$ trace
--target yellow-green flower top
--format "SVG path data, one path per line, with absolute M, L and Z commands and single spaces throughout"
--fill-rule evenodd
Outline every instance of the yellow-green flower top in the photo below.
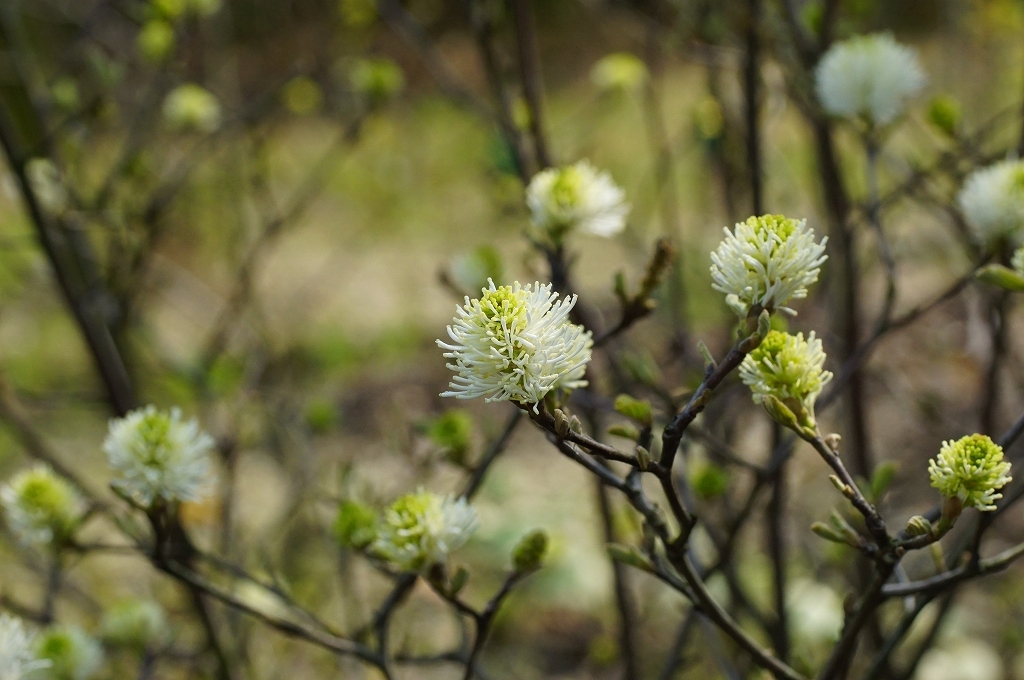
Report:
M 739 369 L 742 381 L 750 387 L 754 401 L 760 405 L 768 397 L 775 397 L 794 413 L 804 425 L 814 425 L 814 403 L 824 386 L 833 378 L 832 373 L 823 369 L 826 356 L 822 349 L 822 344 L 812 331 L 806 340 L 801 332 L 794 335 L 772 329 L 766 336 L 759 346 L 745 358 Z
M 996 510 L 995 501 L 1003 496 L 997 491 L 1013 479 L 1009 475 L 1010 463 L 1004 460 L 1003 449 L 986 435 L 972 434 L 955 441 L 944 441 L 937 457 L 929 462 L 929 473 L 932 486 L 945 496 L 959 498 L 965 507 L 974 507 L 984 511 Z
M 448 554 L 460 547 L 468 540 L 478 524 L 476 511 L 462 498 L 445 497 L 434 493 L 420 491 L 400 497 L 385 510 L 371 552 L 395 565 L 403 571 L 420 571 L 445 560 Z
M 80 495 L 71 484 L 54 473 L 47 465 L 38 466 L 19 472 L 0 491 L 0 496 L 9 526 L 23 545 L 42 545 L 67 539 L 78 525 L 84 510 L 84 503 Z

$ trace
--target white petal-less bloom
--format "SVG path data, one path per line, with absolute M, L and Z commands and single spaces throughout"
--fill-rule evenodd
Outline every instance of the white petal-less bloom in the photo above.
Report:
M 583 378 L 593 345 L 590 332 L 568 320 L 569 313 L 577 301 L 575 296 L 558 300 L 550 285 L 537 283 L 496 287 L 490 279 L 487 287 L 479 300 L 466 298 L 464 306 L 458 306 L 453 325 L 446 327 L 452 342 L 437 341 L 438 346 L 445 350 L 444 356 L 453 361 L 446 366 L 456 373 L 443 396 L 464 399 L 483 397 L 489 402 L 510 400 L 522 404 L 537 404 L 552 389 L 572 390 L 588 384 Z
M 95 675 L 103 662 L 103 651 L 100 643 L 77 626 L 69 626 L 56 626 L 44 631 L 37 641 L 36 647 L 38 656 L 49 661 L 51 665 L 44 675 L 53 680 L 87 680 Z
M 49 667 L 50 661 L 37 657 L 34 644 L 34 636 L 25 626 L 21 620 L 5 613 L 0 613 L 0 680 L 29 680 L 35 676 L 35 672 Z
M 973 172 L 966 178 L 958 197 L 958 203 L 972 231 L 973 239 L 986 250 L 1004 240 L 1019 242 L 1024 239 L 1024 160 L 1005 160 Z
M 120 490 L 134 498 L 144 506 L 150 506 L 158 499 L 169 501 L 199 500 L 208 492 L 212 481 L 210 453 L 214 442 L 209 435 L 201 431 L 197 420 L 182 421 L 180 409 L 174 408 L 169 411 L 161 411 L 152 405 L 131 412 L 123 418 L 110 420 L 108 435 L 103 446 L 110 465 L 118 476 L 114 483 Z
M 569 231 L 577 229 L 600 236 L 609 237 L 622 231 L 630 208 L 622 189 L 616 185 L 608 173 L 598 171 L 587 161 L 583 160 L 573 165 L 560 168 L 550 168 L 542 171 L 533 177 L 526 191 L 526 200 L 534 224 L 557 239 Z
M 957 440 L 944 441 L 936 458 L 929 461 L 929 473 L 932 486 L 945 496 L 959 498 L 965 507 L 975 507 L 982 511 L 996 510 L 995 501 L 1003 497 L 998 491 L 1013 479 L 1008 474 L 1012 465 L 1004 459 L 1003 449 L 986 435 L 972 434 Z
M 421 490 L 401 497 L 385 510 L 377 537 L 371 549 L 373 553 L 393 563 L 403 571 L 418 571 L 445 560 L 450 553 L 465 544 L 478 525 L 477 513 L 464 498 L 445 497 Z
M 807 287 L 817 281 L 821 265 L 828 259 L 824 252 L 828 237 L 823 237 L 820 243 L 814 242 L 814 231 L 806 226 L 806 220 L 792 220 L 780 215 L 763 215 L 736 224 L 733 233 L 724 228 L 726 236 L 715 252 L 711 254 L 713 288 L 726 294 L 726 303 L 743 318 L 754 304 L 769 310 L 781 309 L 793 313 L 784 306 L 789 300 L 807 297 Z
M 48 466 L 41 464 L 16 474 L 0 490 L 0 502 L 3 506 L 7 521 L 12 531 L 23 545 L 42 546 L 68 537 L 78 523 L 84 510 L 84 503 L 79 493 L 69 482 L 55 474 Z
M 816 89 L 819 101 L 829 114 L 844 117 L 866 116 L 874 125 L 888 125 L 903 112 L 907 100 L 918 94 L 924 87 L 926 78 L 915 50 L 897 43 L 891 35 L 882 33 L 855 37 L 834 44 L 820 60 L 816 69 Z
M 821 342 L 812 331 L 805 341 L 802 332 L 794 335 L 772 329 L 757 348 L 745 357 L 739 368 L 740 378 L 751 390 L 754 401 L 760 404 L 769 396 L 775 397 L 792 409 L 800 405 L 813 422 L 814 403 L 823 388 L 832 378 L 832 373 L 823 369 L 826 357 Z

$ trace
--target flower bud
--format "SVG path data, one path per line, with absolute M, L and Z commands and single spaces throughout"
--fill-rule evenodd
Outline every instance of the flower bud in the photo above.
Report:
M 651 453 L 644 446 L 636 446 L 636 452 L 637 460 L 640 470 L 645 471 L 648 469 L 652 461 Z
M 570 422 L 563 410 L 555 408 L 553 412 L 554 425 L 556 433 L 560 438 L 565 438 L 568 434 L 570 430 Z
M 933 529 L 931 522 L 924 517 L 919 515 L 917 515 L 909 519 L 905 529 L 905 530 L 908 535 L 913 536 L 920 536 L 930 534 Z
M 549 542 L 548 535 L 542 530 L 534 530 L 521 539 L 513 551 L 512 560 L 515 571 L 522 573 L 534 571 L 540 568 L 547 551 Z
M 638 568 L 651 573 L 655 573 L 655 568 L 648 557 L 642 553 L 635 547 L 612 543 L 608 543 L 606 547 L 609 555 L 612 560 Z
M 645 427 L 650 427 L 653 421 L 651 404 L 646 400 L 639 400 L 625 394 L 621 394 L 616 397 L 614 404 L 614 409 L 619 413 L 638 422 Z
M 371 508 L 351 500 L 345 500 L 340 503 L 338 513 L 334 525 L 334 534 L 341 546 L 357 550 L 363 550 L 376 539 L 377 532 L 376 527 L 378 519 L 376 514 Z

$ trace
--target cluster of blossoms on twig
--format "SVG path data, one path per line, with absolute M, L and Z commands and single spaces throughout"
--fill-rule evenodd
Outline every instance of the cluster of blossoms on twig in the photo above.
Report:
M 825 355 L 821 342 L 812 331 L 806 340 L 801 332 L 795 335 L 779 331 L 772 330 L 752 352 L 746 356 L 739 369 L 741 379 L 750 388 L 755 402 L 764 406 L 778 420 L 792 426 L 797 425 L 813 432 L 817 427 L 814 412 L 814 403 L 824 387 L 833 377 L 831 372 L 824 370 Z
M 896 42 L 891 35 L 882 33 L 855 37 L 833 44 L 817 64 L 815 82 L 818 99 L 827 113 L 845 118 L 862 117 L 872 126 L 885 126 L 897 119 L 904 110 L 907 100 L 918 94 L 924 87 L 926 78 L 915 51 Z
M 816 243 L 813 229 L 806 226 L 806 220 L 793 220 L 780 215 L 762 215 L 736 224 L 732 232 L 725 228 L 726 237 L 712 255 L 711 275 L 713 288 L 726 294 L 726 304 L 742 318 L 754 308 L 766 309 L 770 312 L 779 309 L 792 313 L 785 305 L 789 300 L 807 297 L 807 287 L 817 281 L 821 266 L 828 257 L 824 254 L 827 237 Z
M 444 561 L 449 554 L 465 544 L 479 524 L 476 511 L 463 498 L 445 497 L 423 490 L 401 497 L 385 510 L 375 540 L 370 548 L 372 553 L 392 563 L 403 571 L 418 571 Z
M 947 498 L 957 498 L 966 507 L 974 507 L 983 511 L 996 510 L 995 502 L 1003 496 L 998 491 L 1013 478 L 1009 477 L 1010 463 L 1004 460 L 1002 448 L 986 435 L 972 434 L 955 441 L 944 441 L 936 458 L 929 462 L 931 485 Z
M 1005 160 L 973 172 L 966 178 L 957 199 L 975 241 L 985 249 L 992 250 L 1006 243 L 1020 243 L 1024 238 L 1024 160 Z
M 48 466 L 41 464 L 17 473 L 0 490 L 0 501 L 3 505 L 10 528 L 21 543 L 27 546 L 39 546 L 63 542 L 70 537 L 81 520 L 84 509 L 84 503 L 78 491 L 66 480 L 58 475 Z
M 608 173 L 598 171 L 588 162 L 584 160 L 570 166 L 543 170 L 532 178 L 526 190 L 526 200 L 534 226 L 557 244 L 571 231 L 578 230 L 608 238 L 622 231 L 630 206 L 625 201 L 625 193 L 614 182 Z
M 103 445 L 109 464 L 118 476 L 112 484 L 118 491 L 144 507 L 152 506 L 158 499 L 167 502 L 200 500 L 210 488 L 212 480 L 210 453 L 214 443 L 212 437 L 201 431 L 196 420 L 183 421 L 180 409 L 174 408 L 169 411 L 162 411 L 151 405 L 131 412 L 124 417 L 110 421 L 109 433 Z
M 447 351 L 443 355 L 453 361 L 447 366 L 456 373 L 444 396 L 465 399 L 483 397 L 488 401 L 513 401 L 520 404 L 536 406 L 553 389 L 571 390 L 587 385 L 583 378 L 593 343 L 590 332 L 568 320 L 569 314 L 576 302 L 576 296 L 559 300 L 551 285 L 538 283 L 497 287 L 491 280 L 480 298 L 471 300 L 467 297 L 464 306 L 457 307 L 458 315 L 447 329 L 451 342 L 437 341 L 438 346 Z
M 49 661 L 48 676 L 56 680 L 87 680 L 96 674 L 103 662 L 103 649 L 99 642 L 76 625 L 50 627 L 40 635 L 36 645 L 37 653 L 40 658 Z

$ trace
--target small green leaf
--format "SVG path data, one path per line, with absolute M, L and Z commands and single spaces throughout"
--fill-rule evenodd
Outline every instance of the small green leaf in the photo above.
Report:
M 547 551 L 549 540 L 545 531 L 537 529 L 529 533 L 518 543 L 513 552 L 513 565 L 516 571 L 520 573 L 534 571 L 540 568 Z
M 615 410 L 619 413 L 638 422 L 645 427 L 651 426 L 653 419 L 652 409 L 650 403 L 646 400 L 639 400 L 625 394 L 621 394 L 615 399 L 614 406 Z
M 975 275 L 977 279 L 987 284 L 1011 291 L 1024 291 L 1024 275 L 999 264 L 989 264 L 979 269 Z
M 635 441 L 639 438 L 640 434 L 639 430 L 635 427 L 631 425 L 612 425 L 607 430 L 608 434 Z
M 869 486 L 872 497 L 876 502 L 882 498 L 889 489 L 896 476 L 899 467 L 896 463 L 889 461 L 878 466 L 875 470 Z

